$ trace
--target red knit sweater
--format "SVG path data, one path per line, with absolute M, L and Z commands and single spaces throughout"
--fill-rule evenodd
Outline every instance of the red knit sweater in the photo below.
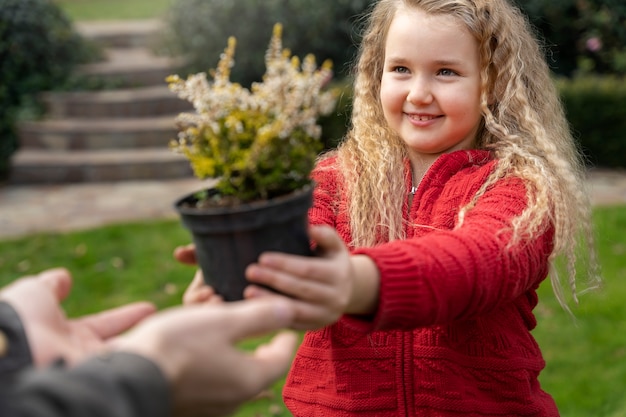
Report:
M 437 159 L 423 179 L 410 207 L 407 239 L 353 251 L 371 256 L 379 269 L 381 278 L 379 308 L 371 321 L 346 315 L 333 326 L 306 333 L 284 387 L 284 401 L 294 416 L 455 416 L 559 416 L 551 396 L 542 391 L 537 378 L 545 364 L 538 346 L 530 332 L 537 325 L 532 310 L 537 304 L 536 289 L 547 274 L 553 235 L 551 231 L 518 245 L 508 247 L 510 220 L 524 209 L 526 201 L 524 184 L 518 180 L 502 180 L 487 191 L 467 214 L 462 227 L 455 229 L 459 208 L 469 201 L 489 175 L 495 163 L 487 152 L 472 150 L 446 154 Z M 318 170 L 313 174 L 317 184 L 310 220 L 311 224 L 333 225 L 346 242 L 351 240 L 344 197 L 336 204 L 339 177 L 335 170 Z

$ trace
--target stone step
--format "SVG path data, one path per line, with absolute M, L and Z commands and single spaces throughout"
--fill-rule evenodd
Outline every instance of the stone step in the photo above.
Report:
M 20 123 L 20 150 L 13 156 L 10 182 L 21 184 L 49 184 L 75 182 L 101 182 L 192 178 L 193 174 L 187 160 L 169 149 L 167 144 L 176 136 L 175 115 L 181 111 L 190 110 L 191 106 L 168 91 L 165 79 L 169 74 L 178 73 L 184 64 L 184 60 L 154 55 L 151 43 L 163 26 L 159 21 L 124 22 L 92 22 L 75 24 L 80 33 L 104 46 L 105 60 L 82 66 L 78 69 L 78 75 L 96 78 L 114 90 L 45 94 L 43 97 L 47 107 L 46 120 Z
M 154 19 L 148 20 L 91 21 L 87 22 L 75 22 L 75 29 L 83 36 L 105 47 L 115 47 L 119 48 L 138 47 L 146 47 L 150 48 L 154 46 L 158 35 L 163 30 L 163 24 L 161 20 Z
M 72 118 L 127 118 L 150 117 L 175 114 L 193 109 L 188 101 L 180 99 L 164 85 L 142 87 L 130 89 L 108 90 L 91 92 L 87 91 L 71 92 L 53 92 L 41 94 L 41 99 L 46 108 L 46 116 L 53 119 Z
M 22 148 L 40 150 L 63 151 L 109 149 L 123 149 L 161 147 L 167 150 L 170 140 L 175 138 L 177 134 L 175 123 L 175 116 L 169 116 L 134 118 L 84 119 L 64 119 L 24 122 L 19 125 L 20 144 Z
M 146 149 L 108 150 L 60 152 L 55 152 L 43 150 L 23 149 L 14 154 L 10 182 L 14 184 L 48 184 L 94 182 L 109 182 L 131 180 L 151 180 L 185 178 L 193 178 L 192 172 L 188 162 L 185 158 L 172 152 L 166 148 L 146 148 Z
M 109 48 L 105 50 L 105 60 L 80 66 L 77 70 L 77 74 L 88 78 L 92 77 L 101 80 L 109 85 L 113 85 L 119 88 L 161 85 L 166 85 L 165 77 L 178 72 L 184 65 L 184 59 L 164 56 L 156 56 L 148 49 L 141 47 L 134 47 L 130 48 Z

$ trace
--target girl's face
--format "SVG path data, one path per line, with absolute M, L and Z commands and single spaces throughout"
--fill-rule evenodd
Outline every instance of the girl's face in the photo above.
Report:
M 389 29 L 386 40 L 383 73 L 381 81 L 380 97 L 384 115 L 391 128 L 397 132 L 409 148 L 413 160 L 432 161 L 441 154 L 455 150 L 472 148 L 481 121 L 480 104 L 480 72 L 478 43 L 461 22 L 450 16 L 430 15 L 415 9 L 400 9 L 394 18 Z

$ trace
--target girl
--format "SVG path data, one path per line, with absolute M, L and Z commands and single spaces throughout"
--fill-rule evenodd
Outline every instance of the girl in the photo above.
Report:
M 273 253 L 265 254 L 246 271 L 250 282 L 267 285 L 291 296 L 296 304 L 299 329 L 320 329 L 307 332 L 284 387 L 284 401 L 294 416 L 558 416 L 554 400 L 542 390 L 537 378 L 545 363 L 531 332 L 537 323 L 532 311 L 538 302 L 536 291 L 561 253 L 568 262 L 569 284 L 575 299 L 575 254 L 579 231 L 590 237 L 590 219 L 582 165 L 540 47 L 523 15 L 506 0 L 379 0 L 371 12 L 357 61 L 352 127 L 339 149 L 322 157 L 313 176 L 317 184 L 310 220 L 311 234 L 321 257 L 306 258 Z M 187 300 L 207 299 L 211 292 L 191 285 Z M 261 287 L 249 286 L 246 297 L 267 296 Z M 558 299 L 564 304 L 556 273 L 550 273 Z

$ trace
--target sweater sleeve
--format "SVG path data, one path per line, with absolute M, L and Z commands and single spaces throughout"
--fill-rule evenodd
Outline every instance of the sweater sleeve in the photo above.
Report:
M 522 239 L 519 244 L 511 245 L 511 220 L 526 208 L 526 197 L 524 184 L 518 180 L 503 180 L 487 191 L 467 214 L 462 226 L 448 230 L 436 230 L 419 237 L 392 242 L 371 248 L 361 248 L 354 252 L 369 255 L 378 267 L 381 276 L 379 308 L 372 323 L 361 323 L 370 330 L 397 329 L 408 329 L 431 325 L 449 323 L 456 320 L 471 318 L 488 312 L 506 303 L 510 303 L 531 289 L 536 288 L 548 273 L 548 259 L 552 249 L 553 229 L 549 228 L 533 239 Z
M 45 370 L 34 369 L 23 372 L 7 395 L 3 395 L 4 407 L 7 417 L 35 417 L 46 416 L 81 417 L 85 416 L 98 417 L 164 417 L 170 414 L 169 394 L 167 382 L 157 365 L 145 358 L 136 354 L 117 352 L 107 356 L 95 357 L 75 367 L 67 368 L 60 362 Z

